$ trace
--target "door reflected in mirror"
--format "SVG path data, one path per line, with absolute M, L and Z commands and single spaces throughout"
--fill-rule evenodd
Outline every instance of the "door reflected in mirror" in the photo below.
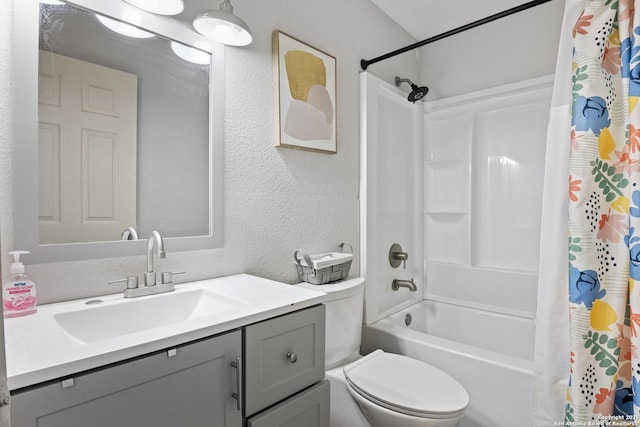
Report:
M 137 38 L 123 35 L 105 26 L 94 13 L 75 6 L 40 4 L 38 107 L 38 198 L 39 240 L 41 244 L 113 241 L 122 239 L 123 231 L 132 226 L 142 239 L 156 229 L 165 237 L 210 236 L 210 136 L 209 132 L 210 54 L 181 44 L 148 32 L 151 37 Z

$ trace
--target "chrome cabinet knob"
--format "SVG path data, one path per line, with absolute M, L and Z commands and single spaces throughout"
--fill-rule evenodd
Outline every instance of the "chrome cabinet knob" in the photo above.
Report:
M 297 354 L 292 352 L 288 352 L 286 356 L 289 360 L 292 363 L 296 363 L 298 358 Z

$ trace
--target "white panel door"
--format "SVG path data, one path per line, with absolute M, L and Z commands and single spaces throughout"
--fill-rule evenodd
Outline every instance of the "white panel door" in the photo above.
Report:
M 118 240 L 123 229 L 136 225 L 137 79 L 135 75 L 41 50 L 39 65 L 39 186 L 40 243 L 62 243 Z

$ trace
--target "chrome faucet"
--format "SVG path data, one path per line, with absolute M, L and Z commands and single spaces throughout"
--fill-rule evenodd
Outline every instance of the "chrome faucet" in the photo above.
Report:
M 121 240 L 138 240 L 138 235 L 136 231 L 133 227 L 129 226 L 122 231 L 121 236 Z
M 127 287 L 124 290 L 124 298 L 131 298 L 157 294 L 167 292 L 175 291 L 175 285 L 173 281 L 173 276 L 177 274 L 185 274 L 185 271 L 175 272 L 167 271 L 160 274 L 161 280 L 159 284 L 157 281 L 157 275 L 154 268 L 154 256 L 161 258 L 166 258 L 163 239 L 157 231 L 152 231 L 147 243 L 147 270 L 144 274 L 144 286 L 138 286 L 138 276 L 129 276 L 125 279 L 114 280 L 109 282 L 111 284 L 125 282 Z
M 149 237 L 147 247 L 147 269 L 144 275 L 145 286 L 156 286 L 156 273 L 154 269 L 154 255 L 160 258 L 165 258 L 166 254 L 164 248 L 164 243 L 162 238 L 158 232 L 154 230 Z
M 406 280 L 394 279 L 392 283 L 392 290 L 395 291 L 399 290 L 400 287 L 404 287 L 408 288 L 411 292 L 415 292 L 417 291 L 417 287 L 413 280 L 413 278 L 409 280 Z

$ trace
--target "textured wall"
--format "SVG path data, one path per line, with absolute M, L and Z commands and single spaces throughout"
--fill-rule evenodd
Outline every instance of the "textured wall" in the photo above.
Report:
M 3 256 L 12 242 L 9 238 L 12 233 L 11 196 L 13 169 L 11 161 L 13 141 L 13 109 L 12 102 L 13 98 L 12 57 L 12 35 L 13 25 L 12 16 L 13 4 L 12 0 L 0 0 L 0 22 L 0 232 L 1 242 L 0 247 L 5 248 L 2 252 Z M 1 266 L 5 267 L 4 260 Z M 3 267 L 2 272 L 7 270 Z
M 483 89 L 526 80 L 554 73 L 565 1 L 555 0 L 492 22 L 420 48 L 420 53 L 422 60 L 422 79 L 421 83 L 430 87 L 429 100 L 445 98 Z
M 13 62 L 11 49 L 13 21 L 11 20 L 13 5 L 11 0 L 0 0 L 0 39 L 0 163 L 0 182 L 11 182 L 11 170 L 1 160 L 10 156 L 13 131 L 13 116 L 11 102 L 2 101 L 12 99 L 12 82 L 9 72 Z M 6 375 L 6 365 L 3 318 L 0 316 L 0 400 L 4 400 L 8 395 Z M 11 205 L 7 200 L 6 192 L 0 185 L 0 218 L 6 217 Z M 9 413 L 10 408 L 7 404 L 0 407 L 0 427 L 10 427 Z M 5 224 L 0 221 L 0 237 L 6 234 Z M 0 273 L 4 270 L 0 269 Z
M 166 259 L 159 261 L 158 270 L 187 270 L 185 281 L 245 272 L 291 283 L 297 281 L 292 256 L 295 249 L 303 248 L 313 251 L 326 251 L 342 241 L 352 242 L 358 255 L 359 224 L 358 199 L 358 125 L 359 103 L 358 75 L 360 59 L 374 57 L 415 41 L 367 0 L 267 0 L 261 1 L 235 0 L 235 12 L 247 22 L 255 36 L 253 44 L 244 48 L 227 48 L 226 60 L 225 163 L 225 246 L 221 249 L 168 254 Z M 273 147 L 273 87 L 271 47 L 271 32 L 277 28 L 337 57 L 337 86 L 338 155 L 331 155 Z M 143 272 L 146 259 L 143 254 L 137 257 L 26 265 L 37 284 L 40 303 L 92 296 L 116 291 L 106 281 Z M 7 251 L 13 249 L 12 210 L 11 148 L 13 143 L 11 122 L 4 113 L 13 100 L 9 71 L 0 65 L 0 90 L 7 92 L 0 100 L 3 121 L 0 130 L 0 174 L 0 218 L 3 267 L 7 267 Z M 390 82 L 397 73 L 415 78 L 419 73 L 417 52 L 411 52 L 371 67 L 369 71 Z M 359 273 L 359 260 L 357 256 L 352 266 L 352 276 Z M 0 40 L 0 49 L 12 50 L 3 36 Z

